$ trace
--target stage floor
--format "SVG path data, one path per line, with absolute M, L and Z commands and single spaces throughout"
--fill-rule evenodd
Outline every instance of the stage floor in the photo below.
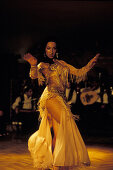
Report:
M 24 169 L 31 170 L 36 169 L 38 168 L 33 168 L 32 161 L 29 152 L 27 148 L 27 143 L 28 137 L 24 137 L 18 138 L 14 136 L 7 136 L 9 137 L 4 137 L 0 138 L 0 170 L 26 170 Z M 113 137 L 102 138 L 96 137 L 91 137 L 87 140 L 86 144 L 89 155 L 91 162 L 91 166 L 79 168 L 79 170 L 113 170 L 113 145 L 111 144 L 113 140 Z M 111 141 L 110 144 L 106 142 L 107 141 Z M 105 145 L 104 143 L 105 141 Z

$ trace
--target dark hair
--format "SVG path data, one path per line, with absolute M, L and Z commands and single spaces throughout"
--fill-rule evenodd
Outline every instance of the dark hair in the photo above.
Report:
M 49 57 L 44 57 L 44 54 L 46 46 L 48 42 L 55 42 L 56 43 L 56 47 L 59 53 L 60 49 L 59 51 L 59 43 L 58 39 L 54 36 L 47 36 L 49 37 L 45 37 L 40 43 L 38 42 L 33 45 L 27 52 L 31 53 L 32 55 L 38 59 L 38 62 L 48 62 L 46 63 L 51 62 L 51 59 L 47 58 Z
M 55 42 L 56 44 L 57 45 L 58 45 L 58 41 L 56 37 L 50 36 L 51 37 L 47 37 L 43 40 L 41 45 L 42 45 L 45 50 L 45 48 L 48 42 Z
M 47 38 L 43 40 L 41 44 L 41 49 L 43 57 L 42 56 L 42 61 L 48 63 L 52 64 L 53 62 L 53 60 L 47 57 L 45 51 L 46 46 L 48 42 L 55 42 L 56 44 L 56 53 L 60 54 L 59 53 L 59 51 L 60 51 L 58 38 L 57 38 L 54 36 L 48 36 L 50 37 L 45 37 Z M 58 58 L 56 56 L 53 58 Z

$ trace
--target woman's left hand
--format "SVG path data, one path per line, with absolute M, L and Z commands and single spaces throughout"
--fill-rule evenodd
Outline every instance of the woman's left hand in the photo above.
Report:
M 100 53 L 97 53 L 95 57 L 93 59 L 92 58 L 90 62 L 92 63 L 90 63 L 91 65 L 92 68 L 96 63 L 98 59 L 98 58 L 100 55 Z

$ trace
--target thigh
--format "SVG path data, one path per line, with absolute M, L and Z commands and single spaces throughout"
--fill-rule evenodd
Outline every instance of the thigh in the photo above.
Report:
M 56 140 L 56 138 L 59 126 L 59 124 L 53 117 L 52 119 L 52 128 L 53 126 L 54 136 Z
M 46 102 L 46 107 L 48 111 L 49 114 L 51 114 L 52 118 L 56 120 L 58 124 L 59 122 L 60 124 L 60 119 L 62 112 L 63 114 L 63 109 L 64 109 L 62 101 L 60 101 L 56 98 L 50 98 L 52 99 L 48 99 Z

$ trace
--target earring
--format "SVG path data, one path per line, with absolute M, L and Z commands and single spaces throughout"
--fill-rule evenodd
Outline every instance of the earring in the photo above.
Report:
M 58 51 L 56 54 L 56 58 L 58 58 Z

